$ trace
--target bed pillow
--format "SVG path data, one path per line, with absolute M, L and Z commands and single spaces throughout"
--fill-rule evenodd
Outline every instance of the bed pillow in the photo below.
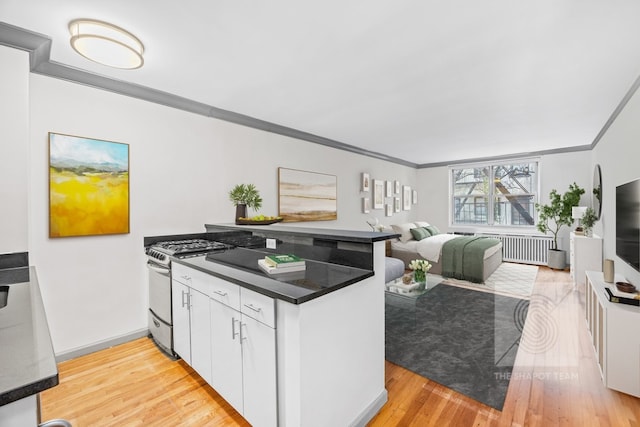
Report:
M 421 221 L 416 221 L 418 222 L 414 222 L 414 223 L 416 226 L 417 227 L 425 227 L 430 226 L 430 223 Z
M 436 226 L 430 225 L 426 226 L 424 228 L 429 231 L 431 235 L 435 235 L 440 234 L 440 233 L 439 229 Z
M 406 243 L 408 241 L 414 239 L 410 231 L 410 230 L 416 227 L 414 223 L 406 223 L 402 224 L 392 225 L 391 226 L 395 233 L 400 234 L 399 238 L 402 243 Z
M 415 227 L 417 228 L 410 229 L 410 231 L 412 235 L 415 240 L 419 241 L 431 236 L 431 234 L 426 228 L 420 227 Z

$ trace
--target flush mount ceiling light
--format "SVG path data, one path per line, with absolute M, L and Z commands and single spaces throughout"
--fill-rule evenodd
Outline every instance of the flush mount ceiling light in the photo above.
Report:
M 124 29 L 102 21 L 87 19 L 77 19 L 69 22 L 69 29 L 71 36 L 70 43 L 73 49 L 84 57 L 92 61 L 115 68 L 126 69 L 136 69 L 141 67 L 144 62 L 142 55 L 145 48 L 139 39 Z

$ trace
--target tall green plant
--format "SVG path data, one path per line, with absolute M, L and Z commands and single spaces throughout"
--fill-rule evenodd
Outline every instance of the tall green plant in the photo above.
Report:
M 535 204 L 538 211 L 538 222 L 536 226 L 539 231 L 543 233 L 551 232 L 553 235 L 553 249 L 558 250 L 557 236 L 563 226 L 571 226 L 573 222 L 572 213 L 572 207 L 579 205 L 581 195 L 585 193 L 585 190 L 581 188 L 574 182 L 564 194 L 560 195 L 555 189 L 551 190 L 549 197 L 550 201 L 549 204 Z

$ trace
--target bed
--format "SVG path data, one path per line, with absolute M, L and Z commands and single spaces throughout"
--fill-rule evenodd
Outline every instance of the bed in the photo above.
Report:
M 464 236 L 440 233 L 438 229 L 425 222 L 417 222 L 394 225 L 391 226 L 392 231 L 401 237 L 390 241 L 391 257 L 401 259 L 407 268 L 411 260 L 418 259 L 427 259 L 432 265 L 430 273 L 477 282 L 483 282 L 502 264 L 502 244 L 500 240 L 473 236 Z M 475 273 L 465 276 L 465 265 L 456 265 L 470 262 L 477 262 Z M 470 248 L 475 245 L 477 246 L 474 257 L 463 255 L 463 248 Z M 443 247 L 447 252 L 443 257 Z M 426 234 L 421 230 L 427 230 Z

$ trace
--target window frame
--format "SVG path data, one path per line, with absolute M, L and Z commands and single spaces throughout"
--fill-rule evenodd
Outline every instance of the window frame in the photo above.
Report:
M 501 160 L 469 163 L 450 165 L 448 169 L 449 183 L 449 227 L 460 229 L 477 228 L 485 230 L 488 229 L 508 229 L 522 231 L 536 229 L 536 225 L 538 220 L 538 213 L 535 204 L 540 203 L 541 173 L 542 166 L 540 158 L 517 158 Z M 534 192 L 526 193 L 533 196 L 533 224 L 526 224 L 522 225 L 512 224 L 504 224 L 496 223 L 495 218 L 496 199 L 502 194 L 495 191 L 496 185 L 489 185 L 489 191 L 486 197 L 488 203 L 486 206 L 486 222 L 480 223 L 454 223 L 455 215 L 456 199 L 460 197 L 455 195 L 455 190 L 454 171 L 462 169 L 471 169 L 488 168 L 490 177 L 494 176 L 496 167 L 507 165 L 521 164 L 524 163 L 535 163 L 537 177 L 535 183 L 531 185 Z M 476 195 L 474 197 L 484 197 L 486 196 Z

